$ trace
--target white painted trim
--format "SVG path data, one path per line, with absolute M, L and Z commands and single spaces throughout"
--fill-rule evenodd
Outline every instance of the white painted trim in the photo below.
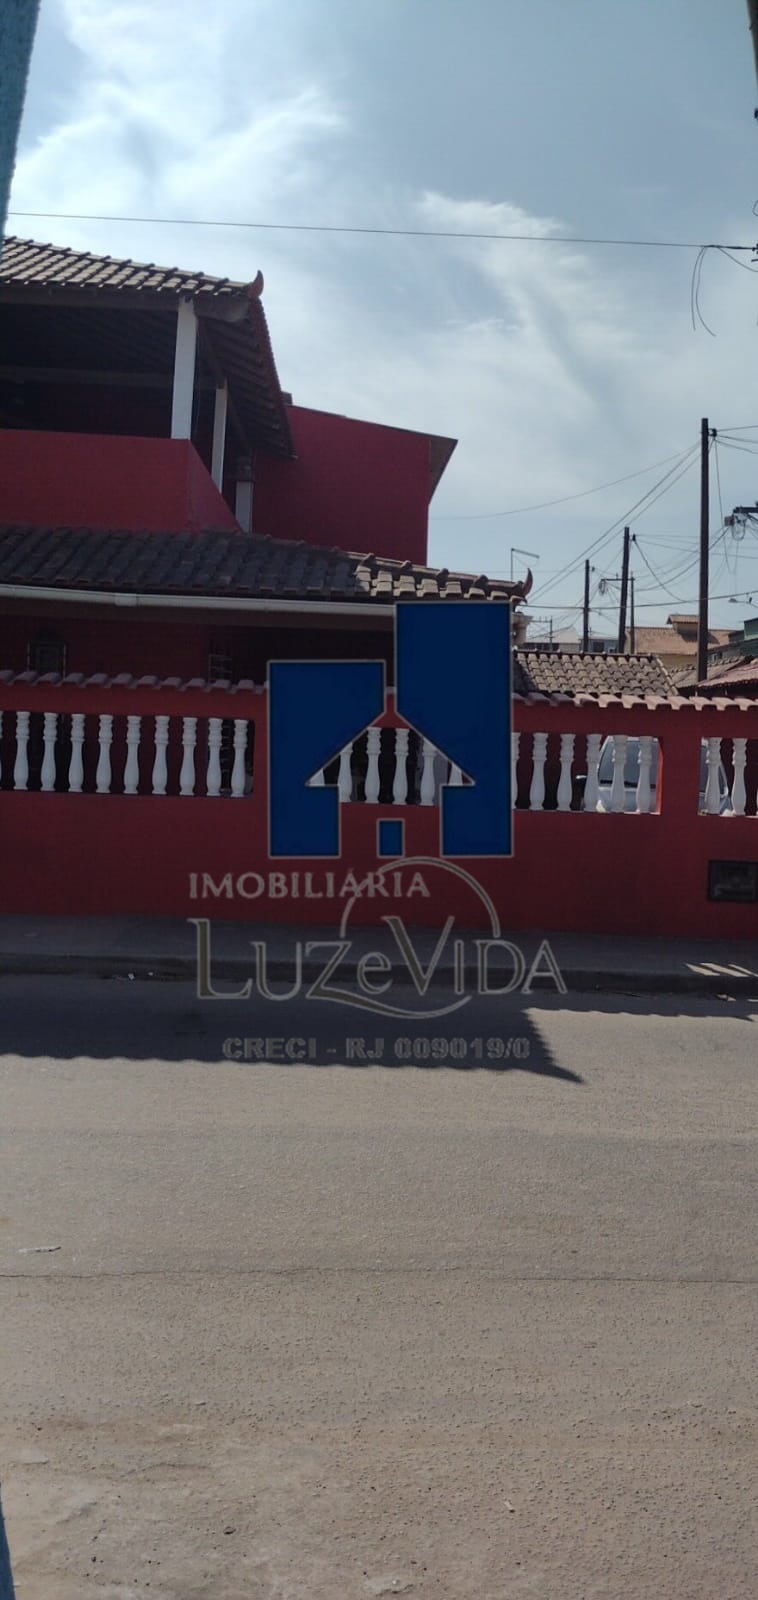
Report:
M 197 323 L 193 302 L 185 298 L 180 301 L 177 313 L 176 338 L 172 401 L 171 438 L 191 439 L 197 334 Z
M 392 626 L 395 610 L 394 603 L 286 600 L 204 595 L 144 594 L 6 584 L 0 584 L 0 598 L 67 603 L 82 603 L 125 608 L 211 610 L 259 613 L 345 616 L 360 617 L 374 625 L 382 621 Z
M 223 477 L 226 435 L 227 408 L 228 398 L 228 386 L 226 382 L 215 388 L 211 475 L 217 488 L 221 491 L 223 486 Z

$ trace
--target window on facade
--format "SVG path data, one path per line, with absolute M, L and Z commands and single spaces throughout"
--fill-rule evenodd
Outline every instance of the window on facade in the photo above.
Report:
M 28 670 L 43 675 L 51 673 L 65 674 L 67 651 L 65 645 L 58 635 L 50 632 L 43 632 L 38 634 L 34 640 L 29 643 L 27 654 Z

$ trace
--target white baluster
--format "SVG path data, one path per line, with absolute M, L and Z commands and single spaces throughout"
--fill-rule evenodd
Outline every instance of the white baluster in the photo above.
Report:
M 141 730 L 141 715 L 128 715 L 127 720 L 127 753 L 124 771 L 124 794 L 133 795 L 138 793 L 139 777 L 139 750 Z
M 451 762 L 449 766 L 448 786 L 453 787 L 458 787 L 463 786 L 463 776 L 461 768 L 456 764 Z
M 155 715 L 155 754 L 152 773 L 152 794 L 157 795 L 165 795 L 167 786 L 167 757 L 166 752 L 169 736 L 169 717 L 165 715 Z
M 18 711 L 16 715 L 16 755 L 14 767 L 14 790 L 27 790 L 29 769 L 28 764 L 29 711 Z
M 85 713 L 73 713 L 71 719 L 71 752 L 68 776 L 68 789 L 70 793 L 78 793 L 82 791 L 84 771 L 83 766 L 83 747 L 85 727 Z
M 321 787 L 325 786 L 325 776 L 324 769 L 320 769 L 310 778 L 308 786 L 315 787 Z
M 625 771 L 627 755 L 628 737 L 624 734 L 613 735 L 613 777 L 610 796 L 610 810 L 616 813 L 624 811 L 626 794 L 625 785 Z
M 545 794 L 545 779 L 544 772 L 547 750 L 547 732 L 534 732 L 533 737 L 533 769 L 529 797 L 529 805 L 531 810 L 543 810 Z
M 718 814 L 721 806 L 721 793 L 719 779 L 719 770 L 721 758 L 721 737 L 712 737 L 707 739 L 706 744 L 707 779 L 704 799 L 705 803 L 705 810 L 707 814 Z
M 381 729 L 373 727 L 368 730 L 367 741 L 367 750 L 368 760 L 365 784 L 365 802 L 373 804 L 377 803 L 380 793 L 379 757 L 381 744 Z
M 636 811 L 645 815 L 650 812 L 652 808 L 651 770 L 653 751 L 653 737 L 649 735 L 641 735 L 639 741 L 639 775 L 636 790 Z
M 518 792 L 518 765 L 520 745 L 520 733 L 513 731 L 511 737 L 511 804 L 513 808 L 517 805 Z
M 44 752 L 41 770 L 41 792 L 50 792 L 54 791 L 56 775 L 55 748 L 58 718 L 56 713 L 48 712 L 44 714 L 43 732 Z
M 572 733 L 562 733 L 560 737 L 560 775 L 557 793 L 557 810 L 566 812 L 570 810 L 572 797 L 572 765 L 575 737 Z
M 231 792 L 233 798 L 244 798 L 246 787 L 246 759 L 248 732 L 247 719 L 234 719 L 234 759 L 231 780 Z
M 599 795 L 599 785 L 598 776 L 601 742 L 601 734 L 588 734 L 587 739 L 586 755 L 587 765 L 587 776 L 584 794 L 584 810 L 589 811 L 596 811 Z
M 221 772 L 220 753 L 223 729 L 223 718 L 210 718 L 208 722 L 208 758 L 206 788 L 208 796 L 215 797 L 220 794 L 221 786 Z
M 745 779 L 746 757 L 746 747 L 747 741 L 745 737 L 733 739 L 733 760 L 734 774 L 731 793 L 731 810 L 734 815 L 744 815 L 746 804 L 746 786 Z
M 420 790 L 420 801 L 422 805 L 433 805 L 435 798 L 435 775 L 434 766 L 435 748 L 429 740 L 424 738 L 422 748 L 422 770 Z
M 185 717 L 182 721 L 182 734 L 183 756 L 180 772 L 180 796 L 190 796 L 194 793 L 195 783 L 195 756 L 197 717 Z
M 351 765 L 352 751 L 352 746 L 347 746 L 341 751 L 338 775 L 338 793 L 340 802 L 349 802 L 352 797 L 352 769 Z
M 407 761 L 409 746 L 409 730 L 397 727 L 395 731 L 394 749 L 395 761 L 395 767 L 393 779 L 393 804 L 406 804 L 408 796 L 408 782 Z
M 109 714 L 101 714 L 99 718 L 99 755 L 96 773 L 96 793 L 109 793 L 111 784 L 111 749 L 113 716 Z

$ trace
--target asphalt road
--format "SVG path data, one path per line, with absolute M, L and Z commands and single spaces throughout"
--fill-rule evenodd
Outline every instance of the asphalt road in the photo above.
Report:
M 756 1145 L 758 1009 L 744 1003 L 617 999 L 474 1003 L 451 1019 L 392 1021 L 315 1003 L 199 1002 L 184 985 L 31 978 L 0 980 L 0 1474 L 20 1600 L 327 1600 L 399 1594 L 448 1600 L 752 1600 L 756 1592 Z M 258 1060 L 260 1040 L 273 1042 L 274 1064 Z

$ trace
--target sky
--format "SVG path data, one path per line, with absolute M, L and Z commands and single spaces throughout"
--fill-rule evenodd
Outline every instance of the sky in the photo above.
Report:
M 521 577 L 532 566 L 534 634 L 575 622 L 582 596 L 584 555 L 592 545 L 593 631 L 613 633 L 624 521 L 632 526 L 637 621 L 650 624 L 696 606 L 700 420 L 728 435 L 711 451 L 711 621 L 727 628 L 758 612 L 758 534 L 751 525 L 723 531 L 723 515 L 758 500 L 758 280 L 749 250 L 732 260 L 711 249 L 703 259 L 693 328 L 692 289 L 698 244 L 748 245 L 758 240 L 758 90 L 743 0 L 439 0 L 91 0 L 42 0 L 7 231 L 112 255 L 202 270 L 247 281 L 264 272 L 264 302 L 282 384 L 301 404 L 452 437 L 460 441 L 431 507 L 430 561 L 460 570 Z M 250 229 L 244 222 L 534 236 L 528 242 Z M 691 249 L 556 243 L 558 236 L 684 241 Z M 14 211 L 147 217 L 150 223 L 19 216 Z

